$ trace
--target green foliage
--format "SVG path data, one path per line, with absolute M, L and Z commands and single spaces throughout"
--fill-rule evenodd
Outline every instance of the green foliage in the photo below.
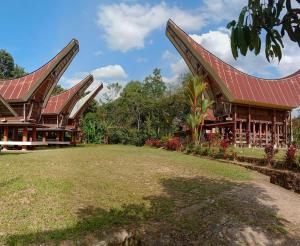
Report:
M 191 135 L 192 141 L 195 145 L 199 144 L 201 136 L 202 128 L 204 124 L 204 121 L 208 114 L 208 109 L 212 106 L 213 102 L 209 100 L 204 98 L 204 92 L 206 89 L 206 84 L 203 78 L 199 76 L 193 76 L 191 75 L 186 77 L 185 88 L 185 95 L 187 100 L 190 107 L 190 114 L 186 117 L 186 122 L 189 127 L 191 131 Z
M 282 55 L 282 48 L 284 47 L 283 40 L 282 40 L 286 32 L 290 40 L 297 43 L 300 48 L 300 12 L 299 7 L 300 1 L 294 1 L 292 5 L 290 0 L 268 0 L 264 1 L 258 0 L 249 0 L 247 5 L 241 11 L 238 20 L 233 20 L 227 24 L 227 28 L 231 30 L 231 46 L 233 57 L 237 59 L 239 50 L 242 55 L 246 56 L 248 50 L 250 51 L 254 51 L 255 55 L 259 54 L 261 50 L 261 42 L 262 44 L 261 36 L 265 34 L 265 55 L 269 63 L 271 58 L 277 57 L 280 62 Z
M 12 76 L 12 72 L 14 68 L 14 60 L 12 56 L 6 51 L 2 49 L 1 51 L 0 49 L 0 78 L 2 79 L 7 78 L 11 78 Z
M 17 78 L 26 75 L 25 69 L 21 67 L 16 64 L 14 64 L 14 60 L 11 54 L 6 51 L 2 49 L 0 51 L 0 79 L 4 79 Z
M 121 90 L 118 84 L 111 85 L 110 91 L 101 103 L 101 105 L 96 105 L 96 110 L 91 112 L 100 123 L 104 121 L 110 123 L 113 128 L 108 134 L 108 143 L 114 143 L 131 144 L 139 146 L 144 144 L 147 139 L 157 139 L 166 136 L 171 136 L 174 132 L 178 130 L 180 126 L 183 122 L 188 112 L 188 107 L 185 99 L 183 87 L 178 88 L 172 91 L 168 91 L 160 73 L 160 69 L 154 69 L 153 74 L 149 75 L 142 81 L 131 81 Z M 88 129 L 96 127 L 85 126 L 89 122 L 83 121 L 82 125 Z
M 88 113 L 84 118 L 82 123 L 82 127 L 85 137 L 86 142 L 89 143 L 103 143 L 104 141 L 104 132 L 101 126 L 101 124 L 96 114 L 90 113 Z
M 52 95 L 57 95 L 67 90 L 65 89 L 60 85 L 58 83 L 54 88 L 52 92 Z
M 26 75 L 28 73 L 26 73 L 24 68 L 16 64 L 15 63 L 14 68 L 12 72 L 12 77 L 14 78 L 18 78 Z

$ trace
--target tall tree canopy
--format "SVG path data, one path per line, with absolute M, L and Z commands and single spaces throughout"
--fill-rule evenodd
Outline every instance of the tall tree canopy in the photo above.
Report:
M 65 89 L 60 85 L 58 83 L 54 88 L 52 92 L 52 95 L 57 95 L 67 90 Z
M 178 130 L 181 123 L 183 124 L 189 109 L 184 96 L 183 87 L 178 88 L 172 91 L 168 91 L 160 73 L 160 69 L 154 69 L 153 73 L 148 76 L 142 81 L 131 81 L 119 92 L 120 86 L 114 86 L 110 89 L 115 91 L 111 95 L 119 94 L 119 96 L 113 100 L 107 100 L 98 106 L 96 114 L 98 120 L 96 126 L 90 123 L 91 116 L 86 116 L 82 123 L 84 129 L 86 129 L 90 137 L 89 141 L 95 141 L 100 138 L 102 142 L 117 143 L 128 143 L 140 145 L 148 138 L 158 138 L 171 135 L 174 131 Z M 96 132 L 99 136 L 94 136 L 92 132 Z M 98 129 L 97 132 L 93 130 Z M 91 127 L 93 129 L 87 129 Z
M 25 69 L 21 67 L 14 63 L 14 60 L 11 54 L 6 51 L 2 49 L 0 51 L 0 79 L 6 79 L 17 78 L 26 75 Z
M 291 41 L 296 42 L 300 46 L 300 0 L 248 0 L 248 5 L 243 8 L 239 16 L 238 20 L 233 20 L 227 24 L 227 28 L 231 29 L 231 48 L 234 59 L 238 57 L 239 50 L 242 55 L 246 55 L 248 50 L 253 51 L 257 56 L 261 50 L 262 37 L 265 36 L 265 55 L 268 61 L 272 58 L 277 57 L 280 61 L 282 57 L 282 49 L 284 46 L 283 38 L 286 33 Z

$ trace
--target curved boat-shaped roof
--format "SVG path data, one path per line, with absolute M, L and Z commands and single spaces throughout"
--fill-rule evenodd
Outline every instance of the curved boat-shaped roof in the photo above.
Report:
M 97 86 L 97 87 L 82 98 L 76 103 L 71 112 L 69 117 L 70 119 L 74 119 L 80 116 L 83 111 L 88 107 L 89 103 L 93 100 L 103 87 L 103 84 L 101 84 Z
M 230 102 L 267 107 L 290 109 L 298 107 L 300 104 L 300 70 L 286 77 L 279 79 L 264 79 L 249 75 L 238 70 L 220 59 L 208 51 L 195 41 L 172 21 L 170 19 L 167 24 L 167 35 L 176 48 L 179 49 L 177 44 L 169 37 L 168 30 L 171 30 L 177 37 L 190 51 L 196 58 L 198 62 L 202 65 L 209 75 L 217 82 L 223 93 Z M 187 51 L 179 51 L 181 54 Z
M 71 88 L 57 95 L 53 96 L 51 96 L 47 104 L 42 113 L 42 115 L 56 114 L 60 114 L 61 113 L 65 110 L 70 111 L 76 102 L 72 102 L 77 95 L 80 98 L 86 89 L 91 85 L 93 81 L 93 77 L 92 75 L 88 75 L 87 77 L 77 84 Z
M 44 65 L 35 71 L 22 77 L 14 79 L 4 80 L 0 80 L 0 95 L 8 102 L 25 102 L 29 100 L 33 94 L 42 84 L 45 79 L 52 73 L 53 76 L 58 76 L 57 81 L 62 74 L 55 74 L 53 73 L 56 67 L 63 61 L 64 57 L 68 55 L 70 52 L 74 52 L 69 62 L 62 64 L 64 67 L 63 71 L 64 71 L 78 51 L 79 47 L 78 40 L 72 39 L 70 43 L 57 54 L 54 58 Z

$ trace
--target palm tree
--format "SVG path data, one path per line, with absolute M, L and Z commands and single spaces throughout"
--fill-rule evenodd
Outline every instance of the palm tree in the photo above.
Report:
M 192 112 L 188 116 L 186 121 L 191 130 L 191 134 L 192 142 L 197 145 L 200 142 L 202 130 L 204 123 L 204 121 L 208 114 L 208 109 L 212 106 L 213 102 L 209 100 L 204 98 L 204 93 L 207 87 L 207 85 L 204 81 L 203 77 L 199 76 L 195 76 L 190 75 L 186 79 L 185 95 L 190 106 L 190 111 Z

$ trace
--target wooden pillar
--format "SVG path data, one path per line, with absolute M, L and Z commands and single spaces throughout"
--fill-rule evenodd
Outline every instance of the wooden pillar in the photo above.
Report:
M 290 127 L 290 143 L 294 142 L 293 141 L 293 134 L 292 119 L 291 112 L 289 113 Z
M 65 131 L 64 131 L 62 132 L 61 133 L 61 141 L 65 141 Z
M 265 131 L 265 141 L 267 145 L 268 143 L 268 122 L 266 122 Z
M 286 112 L 284 124 L 284 136 L 285 146 L 287 146 L 288 142 L 288 113 Z
M 42 134 L 42 141 L 44 144 L 47 140 L 46 135 L 46 131 L 43 131 Z
M 239 133 L 240 135 L 239 134 L 240 147 L 242 147 L 242 122 L 240 119 L 239 126 Z
M 13 141 L 17 141 L 18 139 L 18 127 L 15 127 L 11 130 L 13 130 L 12 133 L 12 139 Z
M 280 144 L 280 132 L 281 134 L 280 129 L 281 127 L 278 125 L 276 125 L 276 140 L 278 147 Z
M 251 147 L 251 110 L 249 105 L 248 109 L 248 113 L 247 124 L 246 136 L 246 140 L 248 147 Z M 247 135 L 248 133 L 248 137 Z
M 253 145 L 256 141 L 256 122 L 253 122 Z
M 259 146 L 262 147 L 262 124 L 263 123 L 259 122 Z
M 7 142 L 8 140 L 8 136 L 9 130 L 8 126 L 4 126 L 3 139 L 4 142 Z M 3 150 L 7 150 L 8 148 L 8 146 L 7 145 L 3 145 Z
M 237 125 L 236 118 L 237 118 L 236 105 L 234 105 L 233 116 L 233 122 L 234 120 L 233 129 L 233 143 L 235 147 L 236 145 L 236 129 Z
M 57 142 L 61 141 L 61 133 L 62 132 L 58 131 L 56 133 L 56 140 Z
M 35 142 L 37 139 L 37 134 L 36 127 L 32 127 L 32 133 L 30 141 Z
M 27 127 L 23 127 L 22 140 L 22 142 L 27 142 L 28 138 L 28 128 Z M 26 151 L 27 150 L 27 146 L 26 145 L 22 145 L 22 151 Z
M 71 144 L 75 146 L 76 144 L 76 132 L 71 132 Z
M 272 145 L 276 144 L 276 112 L 277 111 L 273 110 L 272 124 L 272 128 L 270 129 L 272 129 L 271 133 Z

